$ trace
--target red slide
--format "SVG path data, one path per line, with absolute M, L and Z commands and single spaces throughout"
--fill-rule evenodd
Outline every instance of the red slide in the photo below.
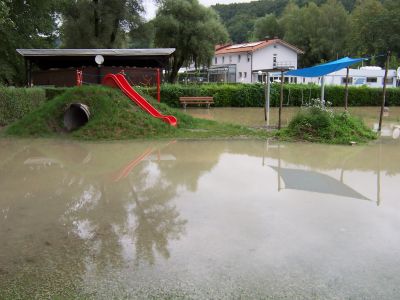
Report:
M 102 82 L 102 84 L 107 86 L 120 88 L 124 94 L 144 110 L 154 117 L 162 120 L 166 123 L 176 127 L 177 125 L 177 120 L 175 116 L 169 115 L 163 115 L 148 102 L 138 93 L 134 90 L 126 79 L 124 75 L 120 74 L 112 74 L 110 73 L 105 76 Z

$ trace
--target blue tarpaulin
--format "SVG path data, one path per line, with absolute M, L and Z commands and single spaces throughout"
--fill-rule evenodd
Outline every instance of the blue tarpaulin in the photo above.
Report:
M 286 75 L 294 76 L 309 77 L 320 77 L 342 69 L 354 64 L 368 59 L 363 58 L 355 58 L 345 57 L 340 59 L 326 63 L 307 68 L 299 69 L 286 72 L 285 76 Z

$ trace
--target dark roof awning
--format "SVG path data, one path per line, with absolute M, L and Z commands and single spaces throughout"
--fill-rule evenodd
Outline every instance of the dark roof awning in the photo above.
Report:
M 174 48 L 153 48 L 151 49 L 17 49 L 17 52 L 36 65 L 41 69 L 77 67 L 88 66 L 97 66 L 97 65 L 94 59 L 96 55 L 102 55 L 104 58 L 103 66 L 118 66 L 141 67 L 152 67 L 157 68 L 166 66 L 167 63 L 170 56 L 175 50 Z

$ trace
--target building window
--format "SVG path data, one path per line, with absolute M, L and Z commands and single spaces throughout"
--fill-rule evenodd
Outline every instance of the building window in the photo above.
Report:
M 214 58 L 214 63 L 217 64 L 217 57 Z
M 238 55 L 238 62 L 242 61 L 241 60 L 241 55 Z
M 377 77 L 367 77 L 366 82 L 369 83 L 377 83 Z
M 232 56 L 229 56 L 229 63 L 232 63 Z
M 222 62 L 223 64 L 225 59 L 223 55 L 222 60 Z
M 341 83 L 344 84 L 346 84 L 346 78 L 347 77 L 342 77 L 341 79 Z M 348 79 L 348 83 L 347 81 L 348 84 L 352 84 L 353 83 L 353 79 L 354 78 L 350 77 Z
M 242 78 L 242 72 L 239 72 L 239 78 Z
M 249 52 L 247 55 L 247 62 L 250 62 L 251 58 L 251 54 Z
M 386 80 L 386 84 L 392 85 L 393 83 L 393 77 L 388 77 Z
M 244 78 L 247 78 L 247 72 L 244 72 Z

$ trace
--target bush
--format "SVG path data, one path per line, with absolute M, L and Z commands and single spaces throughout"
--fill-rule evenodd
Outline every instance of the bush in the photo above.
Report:
M 179 100 L 179 96 L 214 96 L 215 107 L 262 107 L 264 104 L 264 90 L 265 86 L 260 84 L 213 84 L 191 85 L 169 84 L 163 84 L 161 87 L 161 101 L 171 106 L 176 107 L 180 107 Z M 284 105 L 295 106 L 300 106 L 308 103 L 311 99 L 320 97 L 320 86 L 316 85 L 290 84 L 284 85 Z M 375 106 L 380 105 L 382 98 L 382 89 L 362 86 L 363 87 L 349 87 L 349 106 Z M 344 106 L 344 100 L 345 88 L 342 86 L 325 86 L 325 98 L 332 102 L 333 106 Z M 400 105 L 400 88 L 388 88 L 386 98 L 389 106 Z M 279 107 L 280 95 L 280 84 L 271 84 L 271 106 Z M 155 95 L 155 88 L 137 88 L 146 93 Z
M 0 87 L 0 126 L 4 126 L 9 124 L 21 118 L 30 112 L 46 101 L 45 90 L 38 88 L 20 88 Z
M 312 104 L 308 107 L 303 108 L 290 122 L 287 128 L 283 129 L 281 133 L 281 136 L 299 140 L 337 144 L 347 144 L 353 141 L 362 143 L 372 139 L 376 138 L 376 134 L 371 131 L 363 122 L 360 118 L 353 117 L 348 112 L 340 113 L 335 113 L 327 106 L 323 105 L 319 99 L 312 100 Z

